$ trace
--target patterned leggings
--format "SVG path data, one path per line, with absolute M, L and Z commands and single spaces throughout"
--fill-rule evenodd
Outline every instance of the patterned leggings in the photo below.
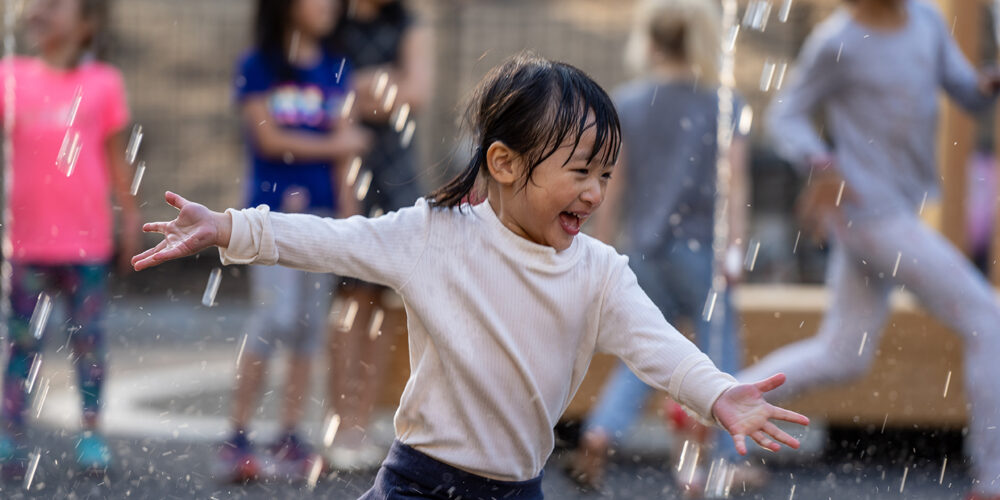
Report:
M 4 341 L 9 350 L 9 357 L 5 371 L 0 418 L 7 429 L 17 431 L 23 428 L 28 396 L 28 377 L 35 361 L 41 362 L 42 339 L 36 339 L 29 330 L 29 323 L 40 293 L 45 292 L 55 301 L 63 298 L 68 306 L 69 320 L 69 339 L 82 397 L 84 422 L 95 422 L 99 412 L 101 391 L 105 374 L 106 352 L 102 320 L 107 299 L 108 265 L 39 265 L 12 263 L 9 328 L 9 337 Z

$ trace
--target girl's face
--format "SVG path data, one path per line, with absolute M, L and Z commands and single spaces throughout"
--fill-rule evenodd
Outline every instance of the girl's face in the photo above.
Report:
M 334 28 L 338 19 L 339 0 L 296 0 L 293 5 L 291 16 L 293 29 L 315 38 L 321 38 L 330 34 Z
M 93 23 L 83 17 L 81 0 L 32 0 L 26 14 L 27 26 L 27 36 L 44 51 L 61 47 L 67 44 L 82 47 L 93 34 L 94 28 Z
M 500 220 L 515 233 L 538 244 L 549 246 L 561 251 L 568 248 L 584 223 L 602 203 L 613 165 L 602 165 L 596 162 L 587 164 L 596 138 L 596 129 L 591 123 L 581 137 L 580 142 L 574 150 L 572 136 L 552 155 L 537 166 L 527 184 L 522 188 L 523 180 L 518 180 L 514 190 L 513 198 L 504 204 Z M 520 178 L 522 179 L 527 165 L 518 165 Z

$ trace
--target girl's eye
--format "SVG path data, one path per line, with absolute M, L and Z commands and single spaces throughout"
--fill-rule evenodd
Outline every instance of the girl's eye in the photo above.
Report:
M 612 178 L 612 174 L 609 172 L 605 172 L 607 173 L 602 174 L 602 178 L 606 180 L 610 180 Z
M 574 169 L 573 171 L 577 173 L 579 173 L 585 175 L 589 174 L 589 170 L 587 169 Z

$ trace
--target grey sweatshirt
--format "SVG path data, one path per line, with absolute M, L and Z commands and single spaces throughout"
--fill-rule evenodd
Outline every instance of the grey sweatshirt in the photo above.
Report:
M 976 110 L 988 105 L 993 98 L 978 91 L 978 75 L 958 48 L 940 15 L 931 5 L 919 0 L 905 2 L 907 21 L 904 27 L 890 31 L 875 30 L 855 22 L 845 8 L 840 9 L 817 27 L 805 42 L 788 82 L 773 102 L 767 115 L 769 133 L 781 155 L 798 167 L 806 170 L 806 160 L 812 155 L 832 152 L 838 170 L 856 197 L 845 201 L 844 209 L 850 217 L 861 217 L 914 212 L 926 197 L 933 200 L 938 193 L 935 140 L 938 115 L 938 89 L 943 88 L 955 101 L 968 110 Z M 824 112 L 827 132 L 834 144 L 830 145 L 821 137 L 812 120 L 818 111 Z

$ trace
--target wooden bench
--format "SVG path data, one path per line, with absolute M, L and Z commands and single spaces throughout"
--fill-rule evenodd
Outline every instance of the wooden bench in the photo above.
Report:
M 893 311 L 880 344 L 869 346 L 879 350 L 871 371 L 862 378 L 842 386 L 819 389 L 787 403 L 788 407 L 836 425 L 881 426 L 885 424 L 897 427 L 915 425 L 953 428 L 965 426 L 966 405 L 962 380 L 962 344 L 960 338 L 918 308 L 912 295 L 897 292 L 892 299 Z M 737 290 L 736 301 L 744 325 L 745 361 L 750 364 L 778 347 L 814 334 L 828 302 L 828 293 L 823 286 L 795 285 L 743 285 Z M 597 355 L 580 389 L 564 415 L 565 419 L 581 418 L 593 404 L 606 378 L 615 365 L 617 359 L 606 355 Z M 395 407 L 408 375 L 408 362 L 405 338 L 400 335 L 394 345 L 392 368 L 379 400 L 384 407 Z M 946 397 L 944 393 L 946 381 L 949 385 Z

